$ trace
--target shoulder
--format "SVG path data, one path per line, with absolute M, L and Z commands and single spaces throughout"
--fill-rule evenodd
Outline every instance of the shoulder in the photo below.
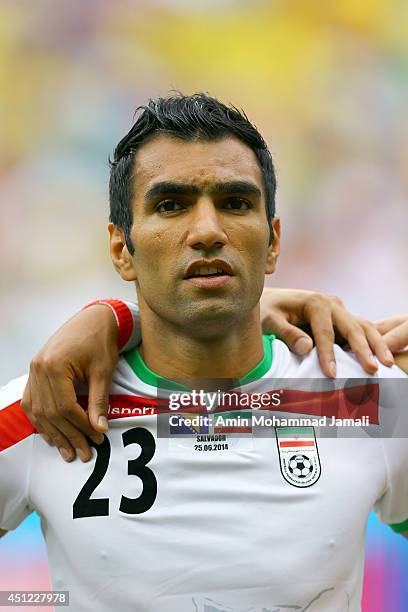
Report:
M 343 378 L 349 377 L 353 376 L 357 378 L 378 378 L 382 379 L 393 378 L 407 378 L 406 374 L 396 365 L 389 367 L 386 366 L 377 360 L 378 369 L 376 373 L 372 375 L 368 374 L 361 365 L 354 353 L 348 352 L 335 345 L 335 354 L 337 366 L 337 376 Z
M 1 410 L 14 403 L 21 400 L 28 377 L 28 375 L 24 375 L 19 377 L 12 380 L 4 386 L 0 388 L 0 410 Z
M 272 340 L 273 360 L 272 368 L 274 376 L 305 378 L 315 378 L 326 377 L 321 368 L 316 347 L 314 347 L 310 353 L 305 356 L 299 356 L 294 353 L 279 339 Z M 376 374 L 372 375 L 368 374 L 361 365 L 354 353 L 344 351 L 339 345 L 334 345 L 334 351 L 337 368 L 337 378 L 407 378 L 398 361 L 398 366 L 386 367 L 378 361 L 378 370 Z M 406 365 L 408 370 L 408 356 L 406 359 Z
M 0 451 L 8 449 L 24 439 L 28 437 L 36 431 L 24 412 L 21 406 L 21 400 L 27 380 L 28 376 L 26 375 L 11 381 L 6 385 L 0 389 Z

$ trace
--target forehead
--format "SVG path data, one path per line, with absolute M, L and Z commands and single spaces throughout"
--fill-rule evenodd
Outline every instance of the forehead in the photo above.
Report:
M 235 180 L 246 180 L 255 183 L 263 191 L 263 183 L 261 170 L 257 159 L 254 153 L 249 147 L 233 136 L 226 136 L 214 141 L 199 140 L 187 141 L 172 136 L 160 134 L 154 137 L 141 147 L 136 156 L 134 174 L 136 197 L 156 182 L 163 181 L 174 181 L 193 184 L 203 189 L 216 182 Z

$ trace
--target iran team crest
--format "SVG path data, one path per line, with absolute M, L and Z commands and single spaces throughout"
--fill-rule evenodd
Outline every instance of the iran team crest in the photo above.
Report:
M 313 427 L 278 427 L 276 430 L 276 437 L 278 449 L 281 473 L 286 481 L 291 485 L 302 488 L 308 487 L 316 483 L 321 474 L 321 468 L 316 438 Z

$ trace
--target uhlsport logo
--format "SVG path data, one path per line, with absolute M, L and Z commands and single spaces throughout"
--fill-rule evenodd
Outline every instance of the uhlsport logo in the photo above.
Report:
M 283 428 L 276 428 L 276 435 L 281 472 L 285 480 L 291 485 L 302 488 L 308 487 L 316 483 L 320 476 L 321 472 L 321 468 L 316 438 L 313 427 L 287 427 Z

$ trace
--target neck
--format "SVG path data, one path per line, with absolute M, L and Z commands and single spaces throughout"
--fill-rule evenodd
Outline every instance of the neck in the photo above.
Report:
M 194 379 L 240 379 L 263 359 L 263 351 L 262 332 L 258 305 L 246 320 L 241 320 L 234 326 L 221 333 L 209 337 L 193 336 L 188 331 L 172 324 L 158 317 L 149 309 L 141 309 L 141 327 L 143 343 L 140 349 L 143 358 L 147 366 L 153 371 L 166 378 L 181 381 L 188 381 Z

